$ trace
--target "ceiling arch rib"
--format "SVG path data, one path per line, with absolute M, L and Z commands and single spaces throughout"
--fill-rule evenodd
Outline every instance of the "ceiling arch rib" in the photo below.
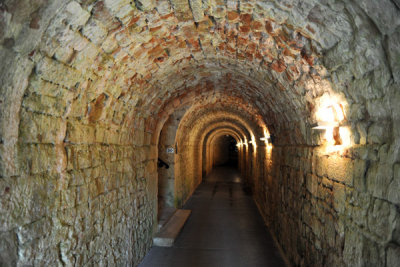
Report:
M 230 135 L 234 138 L 236 142 L 241 143 L 239 142 L 245 138 L 239 134 L 241 133 L 232 128 L 229 128 L 225 126 L 226 127 L 222 127 L 216 128 L 210 132 L 206 135 L 204 140 L 207 142 L 211 141 L 215 138 L 217 138 L 222 135 Z

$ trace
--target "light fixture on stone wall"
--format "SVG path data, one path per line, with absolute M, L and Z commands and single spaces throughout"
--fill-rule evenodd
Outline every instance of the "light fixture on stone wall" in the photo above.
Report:
M 248 143 L 253 145 L 254 146 L 258 145 L 257 144 L 254 137 L 252 137 L 252 141 L 251 139 Z
M 250 139 L 249 144 L 252 144 L 253 148 L 253 152 L 256 153 L 257 145 L 256 139 L 254 135 L 252 135 L 251 137 L 251 141 Z
M 328 141 L 333 141 L 335 145 L 342 145 L 342 139 L 340 135 L 340 129 L 341 123 L 344 119 L 343 107 L 339 104 L 329 104 L 323 108 L 318 111 L 316 115 L 317 115 L 318 122 L 312 125 L 312 129 L 317 130 L 326 130 L 325 137 Z
M 268 135 L 264 135 L 266 136 L 260 138 L 260 140 L 265 142 L 266 146 L 268 146 L 272 143 L 270 142 L 271 140 L 270 141 L 271 138 L 269 134 Z
M 260 140 L 265 142 L 265 143 L 267 147 L 271 147 L 273 142 L 273 136 L 266 131 L 264 131 L 264 137 L 260 137 Z

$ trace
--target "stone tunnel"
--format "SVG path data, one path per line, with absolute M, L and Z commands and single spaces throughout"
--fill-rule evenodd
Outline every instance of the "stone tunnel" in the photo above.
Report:
M 333 0 L 77 0 L 2 0 L 0 7 L 0 266 L 138 266 L 152 245 L 160 206 L 158 195 L 163 194 L 163 205 L 182 207 L 218 160 L 215 144 L 225 142 L 220 138 L 228 136 L 237 143 L 239 169 L 265 223 L 289 263 L 294 266 L 400 266 L 400 0 L 365 0 L 355 1 Z M 168 170 L 156 168 L 159 157 L 170 165 Z

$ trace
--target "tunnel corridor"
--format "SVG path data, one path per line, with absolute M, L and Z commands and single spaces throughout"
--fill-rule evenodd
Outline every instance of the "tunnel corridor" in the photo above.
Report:
M 0 7 L 0 266 L 138 266 L 150 249 L 163 214 L 196 202 L 214 170 L 236 164 L 246 193 L 250 193 L 263 222 L 268 228 L 275 248 L 281 251 L 285 261 L 294 266 L 398 266 L 400 257 L 400 0 L 280 0 L 2 0 Z
M 197 266 L 225 266 L 234 267 L 245 266 L 282 267 L 286 266 L 274 244 L 273 240 L 266 228 L 254 202 L 251 196 L 246 194 L 242 187 L 240 176 L 236 169 L 229 166 L 220 166 L 213 169 L 210 175 L 206 177 L 185 205 L 184 208 L 193 211 L 188 221 L 172 247 L 153 247 L 145 257 L 139 267 L 170 266 L 178 267 Z

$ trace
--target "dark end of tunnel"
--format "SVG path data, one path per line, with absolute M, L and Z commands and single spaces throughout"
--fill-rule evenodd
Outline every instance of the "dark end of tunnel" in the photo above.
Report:
M 400 0 L 323 1 L 307 0 L 264 1 L 260 0 L 223 1 L 179 0 L 40 0 L 36 1 L 0 0 L 0 182 L 0 266 L 59 266 L 136 266 L 150 247 L 160 207 L 173 208 L 184 205 L 211 172 L 220 167 L 237 167 L 243 180 L 234 185 L 244 196 L 242 189 L 255 200 L 265 220 L 293 266 L 398 266 L 400 261 L 400 25 Z M 239 144 L 235 151 L 233 139 Z

